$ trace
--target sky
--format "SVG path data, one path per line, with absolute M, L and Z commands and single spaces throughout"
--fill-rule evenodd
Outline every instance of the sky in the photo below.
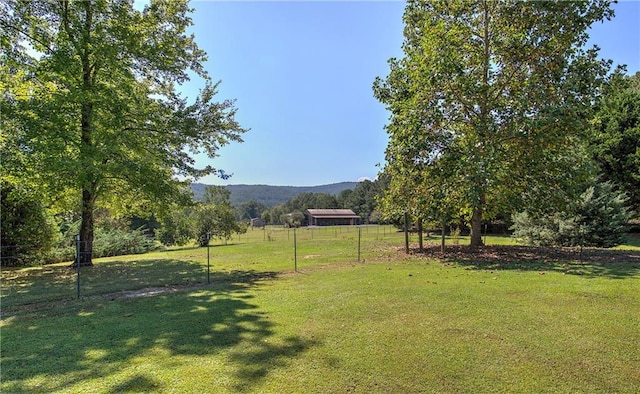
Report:
M 211 1 L 197 0 L 191 2 L 194 35 L 199 46 L 209 54 L 204 67 L 214 81 L 220 80 L 218 99 L 235 99 L 238 110 L 236 118 L 242 126 L 251 130 L 243 135 L 244 143 L 233 143 L 220 149 L 218 158 L 196 157 L 200 167 L 208 164 L 233 175 L 228 181 L 212 176 L 199 179 L 201 183 L 221 185 L 234 184 L 255 184 L 308 186 L 375 178 L 384 164 L 387 136 L 384 129 L 390 114 L 373 96 L 372 85 L 377 76 L 385 78 L 388 73 L 388 58 L 402 56 L 403 26 L 402 19 L 404 1 Z M 614 60 L 614 64 L 626 64 L 629 75 L 640 70 L 640 1 L 622 1 L 614 6 L 616 18 L 592 26 L 588 45 L 599 45 L 601 57 Z M 180 88 L 186 97 L 195 98 L 204 81 L 195 80 Z

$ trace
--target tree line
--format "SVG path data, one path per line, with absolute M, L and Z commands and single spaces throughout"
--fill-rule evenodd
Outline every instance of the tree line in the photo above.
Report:
M 366 181 L 357 184 L 353 190 L 347 189 L 336 195 L 307 192 L 301 193 L 283 204 L 270 208 L 251 200 L 233 208 L 230 198 L 230 191 L 224 186 L 207 186 L 199 200 L 192 196 L 188 204 L 174 203 L 153 214 L 142 216 L 116 216 L 108 209 L 104 208 L 95 212 L 94 257 L 100 257 L 147 252 L 165 246 L 179 246 L 194 243 L 203 246 L 216 239 L 226 242 L 234 235 L 246 232 L 252 218 L 262 218 L 266 224 L 299 226 L 304 218 L 303 212 L 309 208 L 349 208 L 358 214 L 364 223 L 376 223 L 379 218 L 376 208 L 376 202 L 383 190 L 383 181 Z M 7 183 L 2 185 L 2 207 L 3 265 L 19 265 L 55 262 L 73 260 L 76 252 L 75 235 L 79 233 L 81 222 L 79 213 L 71 213 L 67 216 L 56 215 L 46 208 L 35 194 L 20 186 Z

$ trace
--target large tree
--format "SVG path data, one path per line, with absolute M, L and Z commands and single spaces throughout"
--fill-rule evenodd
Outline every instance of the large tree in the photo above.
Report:
M 390 60 L 390 75 L 384 80 L 377 78 L 374 84 L 374 94 L 392 113 L 387 129 L 389 136 L 386 173 L 391 177 L 390 196 L 399 198 L 397 209 L 426 211 L 443 217 L 455 210 L 467 216 L 471 224 L 471 245 L 482 245 L 481 230 L 482 218 L 507 208 L 534 204 L 540 208 L 561 204 L 573 189 L 574 182 L 580 180 L 578 172 L 588 162 L 582 140 L 591 107 L 601 81 L 609 70 L 610 62 L 597 60 L 597 48 L 584 49 L 588 28 L 595 22 L 614 15 L 608 1 L 536 2 L 526 1 L 439 1 L 409 0 L 405 10 L 404 58 Z
M 592 154 L 599 167 L 602 179 L 613 183 L 620 190 L 625 192 L 629 197 L 629 205 L 635 210 L 636 215 L 640 216 L 640 71 L 633 76 L 628 76 L 621 74 L 615 74 L 598 104 L 597 116 L 594 121 L 594 131 L 590 145 Z
M 153 0 L 140 11 L 135 9 L 131 0 L 38 1 L 26 0 L 0 0 L 0 47 L 3 66 L 2 127 L 7 136 L 1 150 L 11 152 L 5 164 L 7 169 L 36 179 L 51 196 L 73 188 L 78 193 L 82 211 L 80 264 L 91 265 L 94 220 L 93 213 L 98 205 L 107 204 L 113 209 L 131 210 L 144 203 L 180 200 L 187 197 L 180 179 L 197 178 L 217 171 L 211 167 L 197 168 L 193 155 L 202 152 L 213 158 L 220 146 L 232 141 L 241 141 L 240 134 L 245 131 L 234 119 L 236 110 L 232 101 L 215 102 L 216 84 L 212 84 L 203 67 L 206 57 L 187 30 L 191 23 L 187 0 Z M 202 78 L 207 82 L 196 99 L 189 101 L 178 93 L 179 86 L 191 76 Z

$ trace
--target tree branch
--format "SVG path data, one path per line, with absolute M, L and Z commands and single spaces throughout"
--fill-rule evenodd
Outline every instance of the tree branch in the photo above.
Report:
M 11 29 L 23 35 L 29 39 L 41 45 L 46 48 L 46 49 L 49 54 L 53 53 L 53 49 L 50 46 L 39 39 L 31 35 L 27 32 L 9 23 L 3 19 L 0 19 L 0 26 L 3 26 L 9 29 Z

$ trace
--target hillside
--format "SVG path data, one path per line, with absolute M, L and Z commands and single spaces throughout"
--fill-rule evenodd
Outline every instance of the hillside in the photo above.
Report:
M 338 195 L 341 191 L 348 189 L 354 189 L 358 182 L 341 182 L 339 183 L 315 186 L 281 186 L 259 185 L 227 185 L 226 188 L 230 190 L 232 205 L 236 206 L 248 201 L 254 200 L 270 207 L 286 202 L 301 193 L 307 192 L 318 193 L 325 193 L 334 195 Z M 192 183 L 191 187 L 194 193 L 195 199 L 201 199 L 204 193 L 205 188 L 209 185 L 198 183 Z

